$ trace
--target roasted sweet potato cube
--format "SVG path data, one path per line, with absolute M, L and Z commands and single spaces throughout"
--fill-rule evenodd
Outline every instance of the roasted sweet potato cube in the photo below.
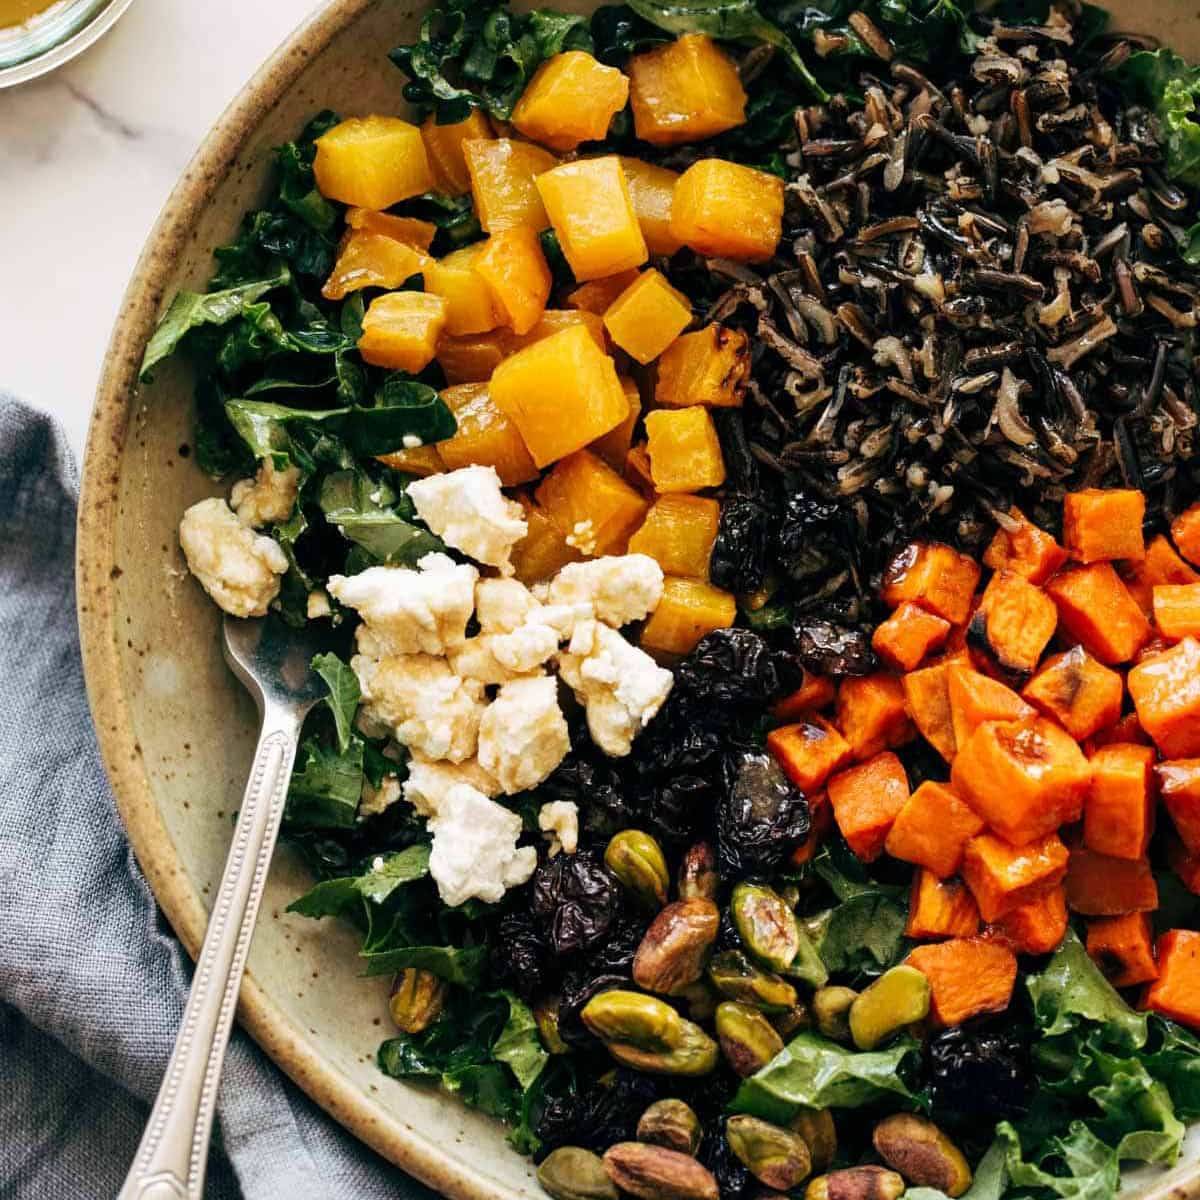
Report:
M 952 665 L 970 665 L 966 652 L 959 652 L 927 667 L 906 673 L 902 678 L 907 710 L 921 735 L 948 761 L 954 757 L 956 746 L 948 690 L 948 672 Z
M 512 556 L 515 578 L 528 585 L 548 580 L 564 566 L 583 557 L 580 551 L 566 541 L 566 536 L 556 523 L 528 496 L 518 492 L 516 498 L 522 505 L 527 526 L 526 536 L 514 547 Z
M 1017 958 L 1006 945 L 980 937 L 955 939 L 914 948 L 905 961 L 926 975 L 931 987 L 931 1018 L 936 1027 L 943 1028 L 959 1025 L 976 1016 L 1004 1011 L 1009 1006 L 1017 972 Z
M 1080 646 L 1049 658 L 1022 690 L 1021 696 L 1044 714 L 1058 721 L 1076 739 L 1081 740 L 1111 726 L 1119 719 L 1124 691 L 1124 683 L 1119 673 L 1099 663 Z
M 486 115 L 481 109 L 476 108 L 462 121 L 438 125 L 435 115 L 431 115 L 422 123 L 421 132 L 429 162 L 437 181 L 436 190 L 448 195 L 463 195 L 471 190 L 470 176 L 465 161 L 462 144 L 467 139 L 492 139 L 493 131 Z
M 1014 572 L 1000 570 L 994 573 L 970 622 L 971 633 L 983 641 L 1000 665 L 1012 671 L 1027 673 L 1036 667 L 1057 626 L 1058 616 L 1054 602 L 1038 587 Z
M 525 136 L 561 152 L 575 150 L 581 142 L 603 140 L 614 115 L 626 106 L 630 82 L 620 70 L 602 64 L 588 52 L 571 50 L 550 56 L 537 70 L 526 86 L 512 112 L 512 125 Z
M 679 177 L 677 172 L 639 159 L 622 156 L 621 161 L 626 177 L 634 210 L 651 255 L 669 257 L 681 248 L 682 242 L 670 232 L 670 222 L 674 189 Z
M 791 781 L 802 791 L 810 795 L 822 788 L 831 775 L 849 763 L 852 756 L 851 748 L 838 731 L 827 721 L 815 715 L 806 720 L 780 727 L 767 734 L 767 746 Z
M 698 407 L 676 410 L 658 410 L 648 413 L 644 422 L 647 435 L 647 447 L 654 486 L 661 493 L 685 493 L 722 485 L 726 476 L 723 454 L 715 425 L 707 409 Z
M 955 625 L 964 624 L 970 615 L 973 597 L 981 572 L 979 565 L 971 558 L 942 543 L 912 542 L 893 557 L 884 574 L 882 597 L 885 604 L 893 608 L 905 601 L 912 601 Z
M 1116 858 L 1139 859 L 1146 855 L 1154 828 L 1156 790 L 1154 773 L 1155 751 L 1149 746 L 1113 744 L 1096 750 L 1091 756 L 1092 780 L 1084 812 L 1084 843 L 1090 849 Z
M 1026 719 L 1035 715 L 1034 710 L 1006 685 L 964 665 L 954 664 L 948 667 L 946 677 L 952 726 L 956 745 L 961 747 L 981 724 L 990 721 L 1006 721 Z
M 437 448 L 447 470 L 453 470 L 472 465 L 494 466 L 504 486 L 513 486 L 536 479 L 539 473 L 516 427 L 492 401 L 486 384 L 472 383 L 444 389 L 440 394 L 457 418 L 458 428 L 454 436 L 438 444 Z
M 709 407 L 736 407 L 742 405 L 744 392 L 750 376 L 750 352 L 748 338 L 744 332 L 716 324 L 710 324 L 701 329 L 678 337 L 661 356 L 658 363 L 655 399 L 663 407 L 679 408 L 697 405 Z
M 1162 799 L 1182 842 L 1191 854 L 1200 855 L 1200 758 L 1168 760 L 1158 765 L 1155 772 Z
M 1171 523 L 1170 534 L 1175 546 L 1184 559 L 1195 566 L 1200 566 L 1200 502 L 1197 502 L 1176 517 Z
M 1200 583 L 1183 584 L 1160 584 L 1153 587 L 1152 600 L 1154 621 L 1160 633 L 1166 638 L 1175 640 L 1187 637 L 1200 637 Z
M 1075 741 L 1061 729 L 1041 717 L 1012 722 L 985 722 L 959 748 L 951 770 L 954 789 L 988 825 L 1016 846 L 1030 843 L 1081 817 L 1092 771 Z
M 564 534 L 569 545 L 573 545 L 586 556 L 600 556 L 623 553 L 631 535 L 644 519 L 648 507 L 642 496 L 595 454 L 587 450 L 581 450 L 558 462 L 544 478 L 535 493 L 537 501 Z
M 1158 893 L 1156 881 L 1147 859 L 1122 859 L 1100 854 L 1085 847 L 1071 848 L 1066 883 L 1068 904 L 1072 911 L 1089 916 L 1112 916 L 1141 911 L 1153 911 L 1158 905 Z
M 833 829 L 834 824 L 831 806 L 825 793 L 819 793 L 814 797 L 809 797 L 810 815 L 810 829 L 804 840 L 789 853 L 788 860 L 795 867 L 801 867 L 812 861 L 825 839 Z
M 655 559 L 666 574 L 707 580 L 712 549 L 717 535 L 720 518 L 720 502 L 709 498 L 687 495 L 664 495 L 655 501 L 642 525 L 629 540 L 628 553 L 644 553 Z
M 365 229 L 352 231 L 342 242 L 333 268 L 322 288 L 322 295 L 329 300 L 339 300 L 354 291 L 369 287 L 388 289 L 398 288 L 410 278 L 423 272 L 432 261 L 420 248 L 385 234 Z
M 1200 855 L 1192 855 L 1178 838 L 1171 838 L 1168 843 L 1168 863 L 1186 889 L 1196 895 L 1200 895 Z
M 770 712 L 777 720 L 790 721 L 825 708 L 832 704 L 836 696 L 836 684 L 829 678 L 804 670 L 801 685 L 793 692 L 776 703 Z
M 886 839 L 885 849 L 892 857 L 921 866 L 938 878 L 946 878 L 958 871 L 966 843 L 984 829 L 983 820 L 945 784 L 927 780 L 918 786 L 897 816 Z
M 1001 524 L 983 556 L 983 564 L 996 570 L 1008 570 L 1025 578 L 1035 585 L 1041 585 L 1055 573 L 1067 559 L 1067 553 L 1051 535 L 1034 524 L 1017 508 L 1009 509 L 1005 523 Z
M 665 579 L 663 594 L 658 606 L 643 627 L 640 643 L 645 650 L 670 655 L 689 654 L 705 636 L 715 630 L 732 626 L 738 613 L 735 596 L 700 580 L 669 576 Z
M 1200 1029 L 1200 933 L 1189 930 L 1172 929 L 1158 937 L 1156 948 L 1158 976 L 1146 989 L 1141 1006 L 1160 1015 L 1179 1022 L 1195 1030 Z
M 1109 562 L 1099 562 L 1062 572 L 1047 583 L 1046 590 L 1057 607 L 1061 627 L 1102 663 L 1111 665 L 1130 661 L 1152 636 L 1152 630 L 1145 616 Z
M 784 184 L 778 176 L 723 159 L 707 158 L 694 163 L 680 177 L 673 193 L 670 233 L 699 254 L 725 257 L 737 260 L 760 261 L 773 257 L 781 237 L 784 206 Z
M 1063 540 L 1070 556 L 1083 563 L 1120 559 L 1140 559 L 1145 553 L 1143 526 L 1145 514 L 1145 496 L 1140 490 L 1086 488 L 1076 492 L 1068 492 L 1064 498 L 1063 515 Z
M 1150 982 L 1158 977 L 1158 968 L 1154 955 L 1153 935 L 1150 919 L 1146 913 L 1139 912 L 1112 917 L 1096 919 L 1088 922 L 1086 940 L 1087 952 L 1100 970 L 1114 987 L 1123 988 Z
M 1050 953 L 1057 949 L 1066 933 L 1069 918 L 1064 888 L 1060 885 L 1008 912 L 995 923 L 994 931 L 1007 942 L 1011 949 L 1020 954 L 1042 955 Z
M 437 342 L 446 321 L 447 304 L 440 296 L 419 292 L 389 292 L 374 299 L 364 314 L 358 348 L 364 360 L 370 364 L 415 374 L 421 371 L 433 360 Z
M 432 189 L 435 182 L 419 128 L 399 118 L 375 114 L 364 117 L 344 120 L 317 138 L 313 170 L 318 189 L 323 195 L 346 204 L 373 210 L 383 210 L 394 204 Z
M 1200 583 L 1200 575 L 1179 556 L 1167 538 L 1160 533 L 1149 542 L 1144 558 L 1128 563 L 1123 571 L 1123 577 L 1128 589 L 1143 612 L 1149 615 L 1153 610 L 1153 588 L 1161 584 L 1187 584 Z
M 613 303 L 603 316 L 604 324 L 614 343 L 640 363 L 647 364 L 662 354 L 683 331 L 691 320 L 691 304 L 687 297 L 670 285 L 661 273 L 652 268 L 643 272 Z
M 902 683 L 897 676 L 882 672 L 865 676 L 844 678 L 837 694 L 836 721 L 850 745 L 855 758 L 860 761 L 871 757 L 883 750 L 904 745 L 916 736 L 916 731 L 908 715 Z
M 537 233 L 549 226 L 550 221 L 535 182 L 537 177 L 555 167 L 559 161 L 551 153 L 534 144 L 505 138 L 479 139 L 462 140 L 461 148 L 469 175 L 476 212 L 482 227 L 488 234 L 519 226 Z
M 961 872 L 972 892 L 984 919 L 992 923 L 1019 907 L 1039 897 L 1060 883 L 1068 870 L 1068 850 L 1056 832 L 1019 847 L 991 833 L 983 833 L 970 840 L 964 850 Z
M 1128 713 L 1120 718 L 1113 724 L 1095 733 L 1088 741 L 1085 749 L 1088 753 L 1105 745 L 1124 743 L 1151 746 L 1151 740 L 1142 728 L 1135 713 Z
M 980 916 L 976 902 L 964 882 L 958 879 L 942 879 L 932 872 L 922 869 L 915 872 L 911 889 L 908 918 L 905 930 L 906 937 L 916 940 L 936 940 L 954 937 L 969 937 L 979 932 Z
M 571 308 L 592 313 L 602 318 L 605 312 L 622 292 L 639 277 L 640 273 L 635 267 L 615 274 L 583 283 L 568 293 L 567 302 Z
M 1200 641 L 1186 637 L 1176 645 L 1138 664 L 1129 671 L 1127 685 L 1141 725 L 1152 738 L 1165 758 L 1185 758 L 1200 755 Z
M 480 242 L 451 253 L 440 260 L 428 262 L 423 269 L 425 291 L 444 297 L 447 304 L 446 334 L 457 337 L 480 334 L 494 329 L 502 323 L 503 317 L 493 298 L 492 292 L 476 269 L 476 264 L 485 244 Z
M 873 648 L 883 661 L 896 670 L 910 671 L 917 667 L 926 656 L 944 643 L 951 630 L 950 623 L 914 603 L 906 601 L 897 607 L 891 615 L 877 626 L 872 639 Z
M 879 857 L 893 822 L 909 797 L 908 781 L 903 765 L 893 753 L 885 751 L 864 762 L 833 775 L 828 781 L 828 792 L 836 823 L 850 848 L 860 860 L 871 862 Z

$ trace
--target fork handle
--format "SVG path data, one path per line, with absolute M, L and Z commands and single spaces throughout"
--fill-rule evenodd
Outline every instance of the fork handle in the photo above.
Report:
M 233 839 L 201 951 L 196 962 L 192 986 L 166 1073 L 132 1166 L 117 1200 L 201 1200 L 218 1086 L 251 939 L 283 813 L 302 720 L 288 710 L 267 704 Z

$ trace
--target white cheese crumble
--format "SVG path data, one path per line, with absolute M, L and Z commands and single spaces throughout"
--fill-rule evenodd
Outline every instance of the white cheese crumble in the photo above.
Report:
M 560 764 L 570 748 L 568 728 L 558 703 L 556 679 L 547 676 L 518 679 L 504 685 L 482 716 L 479 727 L 478 752 L 480 765 L 495 777 L 504 793 L 512 794 L 533 788 L 545 780 Z
M 549 837 L 548 855 L 554 858 L 560 851 L 570 855 L 576 852 L 578 845 L 578 809 L 575 803 L 568 801 L 554 801 L 543 804 L 539 810 L 538 821 L 539 829 Z
M 480 579 L 475 588 L 476 615 L 482 631 L 486 633 L 510 633 L 523 624 L 530 615 L 539 608 L 538 601 L 525 585 L 514 579 Z
M 418 436 L 412 433 L 403 435 L 402 440 L 402 446 L 404 449 L 411 450 L 419 448 L 424 444 L 422 439 Z
M 364 778 L 361 793 L 359 809 L 360 816 L 377 815 L 401 798 L 401 786 L 397 774 L 388 774 L 383 776 L 379 787 L 377 788 Z
M 645 618 L 656 608 L 662 597 L 664 582 L 663 570 L 653 558 L 642 554 L 607 556 L 585 562 L 566 565 L 550 583 L 547 594 L 552 604 L 591 604 L 597 619 L 615 627 Z
M 597 546 L 597 537 L 593 522 L 590 518 L 573 523 L 572 531 L 564 539 L 567 545 L 579 550 L 582 554 L 590 556 L 595 553 Z
M 179 539 L 189 569 L 220 609 L 237 617 L 263 616 L 279 593 L 282 577 L 288 569 L 288 559 L 275 541 L 257 533 L 240 521 L 223 499 L 211 498 L 192 505 L 184 514 L 179 527 Z
M 474 897 L 489 903 L 499 901 L 507 889 L 527 881 L 537 865 L 537 850 L 531 846 L 517 848 L 516 843 L 522 832 L 522 821 L 519 815 L 505 808 L 470 785 L 457 784 L 446 791 L 428 824 L 433 837 L 429 866 L 443 902 L 453 908 Z
M 455 764 L 439 761 L 429 761 L 416 756 L 409 761 L 408 776 L 403 785 L 404 797 L 419 815 L 429 817 L 438 811 L 449 788 L 463 784 L 469 785 L 488 798 L 494 797 L 500 791 L 498 782 L 474 759 Z
M 308 619 L 315 620 L 331 616 L 333 612 L 328 594 L 324 590 L 317 588 L 308 594 L 306 602 L 306 615 Z
M 231 490 L 230 504 L 243 524 L 253 527 L 259 527 L 288 520 L 294 508 L 299 489 L 300 471 L 295 465 L 278 470 L 270 456 L 262 460 L 255 478 L 236 481 Z
M 447 544 L 479 562 L 498 568 L 504 574 L 512 574 L 510 557 L 513 546 L 526 535 L 527 526 L 521 505 L 503 497 L 499 476 L 493 467 L 472 466 L 414 481 L 407 491 L 421 520 Z
M 503 684 L 516 677 L 516 673 L 499 662 L 493 652 L 493 642 L 495 635 L 481 634 L 448 651 L 448 660 L 452 669 L 461 677 L 473 679 L 486 686 Z

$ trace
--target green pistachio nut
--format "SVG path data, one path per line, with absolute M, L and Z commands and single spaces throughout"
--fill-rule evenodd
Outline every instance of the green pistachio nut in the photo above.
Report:
M 699 1026 L 683 1018 L 669 1005 L 656 997 L 618 989 L 595 995 L 583 1008 L 581 1017 L 586 1027 L 603 1041 L 614 1059 L 634 1069 L 652 1073 L 692 1076 L 708 1074 L 716 1067 L 719 1047 Z
M 616 1143 L 606 1151 L 603 1162 L 610 1180 L 623 1192 L 642 1200 L 719 1200 L 719 1187 L 713 1174 L 693 1157 L 663 1146 L 637 1142 Z
M 835 1124 L 831 1109 L 804 1109 L 790 1122 L 789 1127 L 803 1137 L 808 1146 L 813 1170 L 818 1172 L 827 1170 L 836 1156 L 837 1148 L 837 1136 Z
M 937 1189 L 953 1198 L 961 1196 L 971 1185 L 972 1173 L 966 1158 L 955 1144 L 930 1120 L 913 1114 L 902 1113 L 883 1119 L 874 1130 L 873 1143 L 881 1158 L 911 1185 Z
M 867 1165 L 837 1171 L 815 1178 L 809 1182 L 804 1194 L 804 1200 L 899 1200 L 906 1190 L 904 1180 L 899 1174 L 876 1165 Z
M 680 991 L 677 996 L 686 1003 L 688 1015 L 691 1020 L 702 1024 L 711 1021 L 721 997 L 706 980 L 701 979 Z
M 726 1138 L 732 1152 L 754 1176 L 768 1187 L 781 1192 L 791 1191 L 811 1174 L 811 1156 L 806 1142 L 798 1133 L 748 1115 L 737 1115 L 726 1121 Z
M 588 1150 L 577 1147 L 566 1146 L 553 1150 L 538 1167 L 537 1178 L 543 1189 L 555 1200 L 618 1200 L 617 1188 L 610 1178 L 600 1157 Z
M 715 1026 L 722 1053 L 732 1070 L 741 1077 L 749 1076 L 766 1066 L 784 1047 L 783 1040 L 764 1015 L 753 1007 L 734 1001 L 726 1001 L 718 1006 L 715 1015 Z
M 605 863 L 618 880 L 648 908 L 658 908 L 666 903 L 670 877 L 664 854 L 657 840 L 649 834 L 639 830 L 627 829 L 616 834 L 609 842 L 604 855 Z
M 849 1011 L 860 994 L 853 989 L 837 985 L 819 988 L 814 994 L 811 1001 L 811 1008 L 814 1022 L 819 1033 L 834 1041 L 845 1042 L 850 1040 Z
M 711 900 L 716 898 L 720 883 L 713 846 L 706 842 L 693 844 L 684 854 L 679 868 L 677 887 L 680 899 L 702 898 Z
M 694 1157 L 699 1148 L 703 1132 L 699 1118 L 689 1105 L 679 1099 L 666 1099 L 653 1103 L 642 1115 L 637 1126 L 637 1140 L 661 1146 Z
M 765 1011 L 784 1013 L 795 1007 L 798 1001 L 796 989 L 779 975 L 758 966 L 739 950 L 727 950 L 714 955 L 708 966 L 708 977 L 716 989 L 726 998 L 757 1007 Z
M 720 915 L 715 903 L 708 899 L 677 900 L 663 907 L 648 927 L 637 950 L 632 969 L 634 981 L 647 991 L 676 996 L 701 979 L 709 952 L 718 932 Z
M 815 987 L 820 987 L 828 980 L 828 974 L 812 943 L 802 929 L 792 909 L 778 892 L 762 884 L 740 883 L 732 890 L 731 911 L 735 927 L 748 952 L 766 967 L 785 975 L 799 978 Z
M 850 1032 L 855 1046 L 862 1050 L 872 1050 L 907 1026 L 926 1017 L 930 1006 L 930 985 L 927 977 L 913 966 L 900 965 L 890 969 L 873 982 L 854 1002 L 849 1013 Z
M 557 1055 L 570 1053 L 570 1049 L 561 1036 L 559 1030 L 559 1011 L 560 1001 L 558 996 L 550 996 L 539 1001 L 533 1008 L 533 1012 L 543 1046 L 549 1053 Z
M 390 1013 L 397 1028 L 406 1033 L 413 1034 L 422 1032 L 440 1016 L 444 1005 L 448 987 L 445 981 L 425 970 L 411 967 L 403 970 L 396 977 L 389 1002 Z

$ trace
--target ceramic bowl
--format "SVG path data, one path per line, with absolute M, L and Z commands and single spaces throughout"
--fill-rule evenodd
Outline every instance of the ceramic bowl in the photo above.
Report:
M 161 214 L 135 269 L 105 361 L 88 440 L 79 520 L 78 591 L 85 669 L 101 752 L 138 859 L 166 915 L 193 956 L 202 939 L 255 740 L 254 706 L 221 661 L 217 609 L 186 575 L 175 533 L 184 508 L 218 490 L 189 457 L 191 379 L 183 361 L 166 363 L 150 386 L 137 384 L 137 367 L 159 311 L 178 287 L 202 288 L 211 270 L 211 249 L 231 238 L 243 213 L 260 199 L 271 168 L 271 147 L 289 139 L 312 113 L 328 106 L 348 115 L 405 111 L 401 75 L 385 58 L 390 47 L 415 36 L 422 5 L 395 0 L 337 0 L 291 37 L 248 84 L 206 139 Z M 435 1091 L 390 1080 L 374 1066 L 375 1050 L 388 1029 L 386 980 L 360 978 L 355 933 L 334 921 L 315 922 L 283 911 L 309 882 L 303 867 L 283 850 L 273 868 L 241 995 L 241 1023 L 287 1074 L 360 1139 L 437 1190 L 475 1200 L 541 1195 L 528 1164 L 507 1146 L 501 1126 Z M 1118 24 L 1163 36 L 1190 57 L 1200 56 L 1200 22 L 1192 0 L 1114 1 Z M 1193 1164 L 1134 1186 L 1143 1198 L 1200 1197 Z

